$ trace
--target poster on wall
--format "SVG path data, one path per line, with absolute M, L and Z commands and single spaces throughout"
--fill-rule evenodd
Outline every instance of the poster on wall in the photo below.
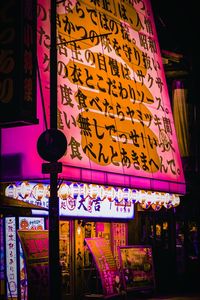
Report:
M 101 183 L 118 182 L 139 188 L 148 188 L 180 193 L 185 193 L 185 182 L 166 81 L 150 0 L 136 1 L 121 1 L 117 0 L 101 1 L 86 0 L 82 1 L 59 1 L 57 8 L 58 86 L 58 127 L 66 136 L 68 141 L 68 150 L 62 158 L 63 168 L 63 175 L 73 174 L 74 179 L 93 182 L 101 181 Z M 44 98 L 49 100 L 49 44 L 50 26 L 48 1 L 40 0 L 38 4 L 38 57 L 40 70 L 44 88 Z M 78 168 L 86 170 L 79 173 Z M 102 175 L 106 172 L 107 176 Z
M 121 277 L 112 253 L 109 242 L 104 238 L 98 237 L 94 238 L 85 238 L 85 240 L 89 249 L 92 254 L 98 270 L 101 280 L 102 285 L 103 293 L 105 297 L 109 297 L 113 296 L 118 295 L 121 293 L 123 287 Z
M 132 246 L 122 246 L 118 248 L 119 252 L 120 261 L 124 285 L 127 290 L 142 290 L 151 289 L 151 290 L 155 288 L 155 279 L 153 259 L 152 247 L 147 245 L 134 245 Z
M 18 230 L 17 232 L 22 248 L 24 252 L 26 267 L 27 271 L 28 291 L 28 299 L 30 300 L 41 299 L 45 300 L 49 299 L 48 282 L 48 230 Z

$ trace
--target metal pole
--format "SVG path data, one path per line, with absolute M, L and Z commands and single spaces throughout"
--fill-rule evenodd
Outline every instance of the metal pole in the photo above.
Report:
M 57 185 L 58 173 L 50 173 L 50 188 L 49 211 L 49 299 L 54 300 L 61 300 L 61 273 L 59 259 L 59 200 L 57 194 Z M 57 58 L 56 23 L 56 0 L 51 0 L 51 36 L 50 59 L 50 129 L 57 129 Z

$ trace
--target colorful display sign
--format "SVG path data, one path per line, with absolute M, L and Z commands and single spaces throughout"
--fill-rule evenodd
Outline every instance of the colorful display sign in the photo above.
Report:
M 117 249 L 119 249 L 119 255 L 120 259 L 123 278 L 124 284 L 127 290 L 134 290 L 155 289 L 155 279 L 153 259 L 152 247 L 147 245 L 134 245 L 132 246 L 121 246 Z
M 121 219 L 126 218 L 126 219 L 133 218 L 134 214 L 134 204 L 139 203 L 142 208 L 147 209 L 151 207 L 155 210 L 159 210 L 163 207 L 169 209 L 178 206 L 180 202 L 180 197 L 175 194 L 156 192 L 125 188 L 82 183 L 74 182 L 64 182 L 58 186 L 58 195 L 60 202 L 60 214 L 64 216 L 96 217 L 121 218 Z M 41 183 L 24 181 L 25 182 L 15 182 L 4 186 L 5 192 L 5 196 L 17 199 L 24 204 L 28 203 L 37 207 L 48 209 L 49 202 L 50 188 L 49 184 L 45 183 Z
M 122 288 L 122 284 L 121 280 L 120 273 L 117 267 L 109 244 L 107 240 L 103 238 L 98 237 L 96 238 L 85 238 L 88 247 L 92 254 L 100 275 L 103 290 L 104 296 L 112 296 L 117 295 L 121 292 Z
M 100 186 L 98 185 L 75 183 L 70 182 L 59 185 L 58 194 L 60 202 L 60 215 L 63 216 L 78 217 L 76 216 L 85 217 L 130 219 L 134 217 L 134 204 L 135 200 L 134 195 L 129 189 L 124 189 L 117 187 Z M 37 205 L 42 208 L 48 208 L 50 192 L 49 189 L 49 184 L 26 182 L 20 182 L 16 183 L 10 184 L 5 188 L 5 194 L 6 196 L 15 198 L 31 204 Z
M 44 218 L 28 217 L 19 217 L 19 230 L 43 230 L 45 229 Z M 20 264 L 20 285 L 21 299 L 26 300 L 27 298 L 27 289 L 28 291 L 27 278 L 26 266 L 25 262 L 24 255 L 20 242 L 19 244 Z
M 0 98 L 0 123 L 1 127 L 12 127 L 17 125 L 36 124 L 36 40 L 36 30 L 37 26 L 36 19 L 36 6 L 37 2 L 33 0 L 20 0 L 18 1 L 10 1 L 9 4 L 5 1 L 1 1 L 0 6 L 0 10 L 2 15 L 0 21 L 1 34 L 0 38 L 1 48 L 1 63 Z
M 48 282 L 48 230 L 19 230 L 17 231 L 24 253 L 27 271 L 28 289 L 28 300 L 42 299 L 46 300 L 49 299 Z

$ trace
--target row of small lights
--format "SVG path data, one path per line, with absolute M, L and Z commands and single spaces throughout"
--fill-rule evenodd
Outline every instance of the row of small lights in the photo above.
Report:
M 111 202 L 115 201 L 118 203 L 130 204 L 133 203 L 139 203 L 142 208 L 147 209 L 150 207 L 157 211 L 161 209 L 163 206 L 168 209 L 174 207 L 178 206 L 180 203 L 180 198 L 178 195 L 174 194 L 141 190 L 100 185 L 72 182 L 68 183 L 62 183 L 58 188 L 58 196 L 61 200 L 65 200 L 69 197 L 77 198 L 78 197 L 85 198 L 89 196 L 92 199 L 98 199 L 101 201 L 107 199 Z M 44 199 L 48 199 L 50 195 L 50 186 L 47 184 L 24 181 L 23 182 L 13 183 L 8 185 L 5 189 L 5 195 L 12 198 L 26 200 L 31 196 L 35 198 L 37 201 L 41 201 Z

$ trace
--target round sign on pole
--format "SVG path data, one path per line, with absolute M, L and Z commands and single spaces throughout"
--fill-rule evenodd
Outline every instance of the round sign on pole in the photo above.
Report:
M 37 149 L 38 153 L 42 159 L 43 159 L 50 162 L 54 162 L 60 159 L 65 153 L 67 149 L 67 140 L 65 136 L 60 130 L 54 129 L 49 129 L 45 131 L 39 136 L 37 143 Z

